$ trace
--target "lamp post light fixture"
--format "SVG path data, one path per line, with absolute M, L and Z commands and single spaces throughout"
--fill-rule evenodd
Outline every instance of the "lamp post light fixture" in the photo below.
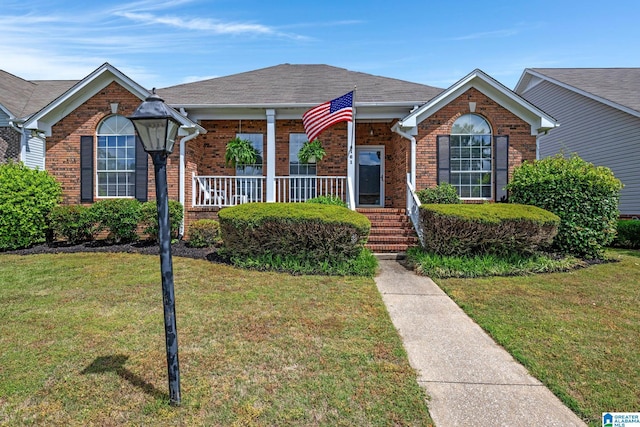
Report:
M 178 354 L 178 343 L 175 310 L 175 302 L 173 272 L 171 248 L 166 167 L 168 155 L 172 152 L 180 125 L 174 113 L 155 92 L 155 87 L 152 93 L 134 112 L 129 118 L 133 124 L 146 152 L 151 156 L 154 165 L 155 175 L 160 253 L 166 349 L 168 374 L 170 405 L 179 406 L 181 401 L 180 392 L 180 380 Z

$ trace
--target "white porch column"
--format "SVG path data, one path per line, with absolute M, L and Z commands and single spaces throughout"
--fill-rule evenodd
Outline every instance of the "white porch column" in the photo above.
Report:
M 267 156 L 266 161 L 267 165 L 266 188 L 266 202 L 275 202 L 275 187 L 276 165 L 276 153 L 275 130 L 275 109 L 266 109 L 267 125 Z
M 356 197 L 355 192 L 356 170 L 355 161 L 356 163 L 355 151 L 355 109 L 354 107 L 353 115 L 354 121 L 348 122 L 347 161 L 347 182 L 349 195 L 348 204 L 350 209 L 355 210 L 355 201 Z

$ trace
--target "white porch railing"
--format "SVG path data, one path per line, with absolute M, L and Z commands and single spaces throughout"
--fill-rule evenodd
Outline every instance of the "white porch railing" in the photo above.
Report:
M 423 243 L 423 232 L 419 218 L 419 207 L 421 204 L 415 192 L 415 188 L 411 182 L 411 174 L 407 174 L 407 205 L 406 209 L 407 213 L 411 220 L 419 240 L 422 245 Z
M 264 201 L 264 195 L 265 177 L 235 176 L 197 176 L 193 173 L 192 178 L 192 206 L 197 207 L 218 206 L 216 207 L 233 206 L 243 203 Z
M 275 192 L 276 202 L 290 203 L 293 202 L 302 202 L 320 196 L 331 196 L 339 198 L 346 202 L 346 177 L 340 176 L 288 176 L 286 177 L 275 177 Z
M 265 193 L 266 177 L 230 176 L 198 176 L 192 174 L 192 207 L 209 207 L 214 206 L 218 207 L 233 206 L 243 203 L 252 202 L 262 202 L 266 201 Z M 333 196 L 347 202 L 347 191 L 346 176 L 288 176 L 275 178 L 275 201 L 287 203 L 296 202 L 302 202 L 318 196 Z

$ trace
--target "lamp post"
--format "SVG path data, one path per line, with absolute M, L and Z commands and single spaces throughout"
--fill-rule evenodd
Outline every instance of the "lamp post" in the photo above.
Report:
M 175 311 L 175 302 L 173 272 L 171 248 L 168 201 L 167 178 L 166 171 L 167 157 L 172 151 L 180 124 L 175 118 L 175 114 L 154 91 L 151 95 L 145 99 L 129 118 L 132 122 L 141 140 L 145 150 L 151 157 L 154 165 L 155 175 L 160 253 L 163 303 L 170 404 L 178 407 L 181 403 L 177 331 Z

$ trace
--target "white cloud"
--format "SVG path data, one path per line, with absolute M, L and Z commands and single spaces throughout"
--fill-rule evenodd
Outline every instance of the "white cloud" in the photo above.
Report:
M 496 38 L 509 37 L 518 34 L 518 31 L 514 29 L 505 29 L 503 30 L 497 30 L 493 31 L 483 32 L 474 33 L 457 37 L 451 38 L 451 40 L 461 41 L 462 40 L 470 40 L 490 38 Z
M 163 17 L 157 16 L 147 13 L 122 12 L 117 14 L 128 19 L 146 24 L 160 24 L 182 29 L 205 31 L 212 32 L 218 34 L 242 34 L 246 33 L 253 34 L 275 34 L 274 30 L 266 26 L 258 24 L 236 23 L 231 22 L 227 23 L 209 19 L 198 18 L 192 19 L 184 19 L 173 17 Z

